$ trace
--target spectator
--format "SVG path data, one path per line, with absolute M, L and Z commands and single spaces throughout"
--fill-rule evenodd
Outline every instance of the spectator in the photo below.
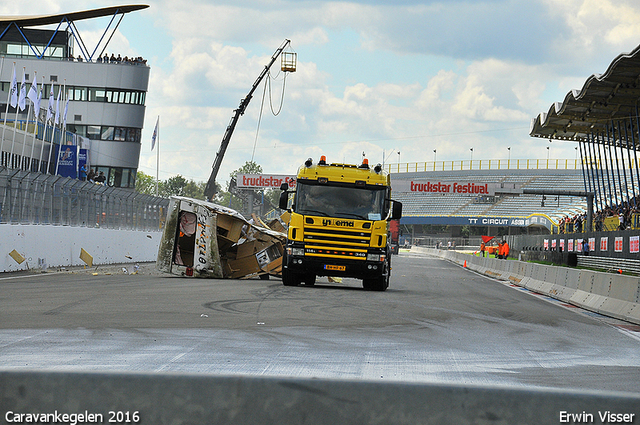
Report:
M 507 259 L 509 254 L 510 248 L 506 240 L 503 240 L 501 243 L 501 254 L 498 258 Z
M 106 179 L 106 178 L 103 171 L 100 171 L 98 176 L 96 177 L 95 178 L 95 182 L 100 184 L 105 185 Z
M 96 174 L 94 169 L 90 169 L 90 170 L 87 176 L 87 181 L 93 183 L 95 178 Z
M 585 256 L 589 255 L 589 250 L 590 250 L 588 241 L 589 240 L 585 239 L 583 241 L 583 248 L 582 246 L 583 253 Z
M 87 180 L 87 167 L 84 163 L 80 169 L 80 180 L 85 181 Z

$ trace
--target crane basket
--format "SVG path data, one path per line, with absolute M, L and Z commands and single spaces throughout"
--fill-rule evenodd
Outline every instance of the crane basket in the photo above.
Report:
M 285 72 L 295 72 L 296 70 L 297 53 L 293 52 L 282 52 L 281 57 L 281 70 Z

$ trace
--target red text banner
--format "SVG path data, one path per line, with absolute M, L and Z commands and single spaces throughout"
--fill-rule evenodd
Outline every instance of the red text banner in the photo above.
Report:
M 516 184 L 488 183 L 476 181 L 436 181 L 414 180 L 392 180 L 392 190 L 397 192 L 418 193 L 444 194 L 465 195 L 485 195 L 492 196 L 498 193 L 520 193 L 520 186 Z
M 287 183 L 291 189 L 294 189 L 296 184 L 295 176 L 289 175 L 265 174 L 238 174 L 236 178 L 237 188 L 266 188 L 279 189 L 282 183 Z

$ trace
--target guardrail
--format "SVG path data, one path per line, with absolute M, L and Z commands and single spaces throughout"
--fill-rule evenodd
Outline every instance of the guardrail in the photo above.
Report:
M 640 260 L 634 259 L 616 258 L 578 255 L 577 260 L 578 266 L 598 269 L 610 271 L 616 271 L 620 270 L 626 272 L 630 272 L 640 276 Z
M 558 267 L 520 261 L 503 260 L 485 257 L 479 257 L 451 251 L 444 251 L 428 248 L 422 248 L 423 252 L 460 264 L 480 273 L 496 278 L 509 281 L 515 284 L 573 305 L 608 316 L 635 323 L 640 325 L 640 282 L 637 277 L 563 267 Z
M 6 423 L 85 423 L 198 424 L 305 424 L 309 425 L 362 424 L 413 425 L 469 424 L 526 424 L 590 423 L 635 422 L 640 408 L 640 395 L 626 393 L 457 385 L 290 378 L 192 375 L 49 372 L 20 371 L 16 372 L 0 372 L 0 410 Z M 37 421 L 25 415 L 46 414 L 60 419 Z M 575 422 L 570 415 L 592 415 Z M 617 416 L 606 416 L 607 421 L 595 422 L 604 414 Z

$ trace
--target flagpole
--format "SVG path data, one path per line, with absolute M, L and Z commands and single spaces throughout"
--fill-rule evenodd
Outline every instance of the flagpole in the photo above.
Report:
M 31 154 L 30 155 L 29 170 L 32 171 L 34 148 L 35 150 L 36 136 L 38 130 L 39 108 L 39 102 L 33 104 L 34 108 L 34 130 L 33 134 Z M 37 86 L 37 78 L 34 76 L 34 81 L 36 84 L 36 100 L 40 94 L 40 90 Z M 35 70 L 34 75 L 36 75 Z M 33 98 L 32 101 L 33 103 Z
M 46 115 L 44 120 L 43 121 L 43 127 L 44 129 L 42 137 L 42 142 L 41 151 L 38 164 L 38 169 L 39 171 L 42 167 L 41 162 L 42 164 L 42 159 L 43 155 L 44 147 L 46 143 L 46 132 L 48 119 L 48 115 Z M 43 78 L 42 91 L 45 91 L 45 79 L 44 75 Z
M 12 80 L 12 87 L 10 87 L 8 95 L 6 109 L 5 113 L 3 126 L 2 139 L 0 142 L 0 155 L 2 155 L 3 149 L 7 118 L 8 114 L 9 106 L 11 102 L 12 93 L 13 89 L 13 77 Z M 15 78 L 15 66 L 16 62 L 13 62 L 13 75 Z M 1 161 L 1 157 L 0 160 L 0 165 L 2 165 Z
M 156 129 L 157 127 L 157 149 L 156 153 L 157 155 L 156 184 L 156 196 L 159 196 L 159 138 L 160 140 L 159 133 L 159 116 L 158 116 Z
M 50 140 L 51 145 L 47 164 L 47 173 L 49 173 L 49 168 L 51 161 L 54 148 L 55 126 L 55 114 L 53 110 L 53 106 L 54 101 L 49 100 L 49 107 L 51 115 L 51 121 L 52 129 L 51 142 Z M 52 89 L 50 93 L 52 97 L 53 95 L 53 86 L 52 84 Z
M 13 135 L 11 148 L 9 160 L 11 164 L 11 168 L 13 168 L 13 154 L 17 128 L 18 115 L 20 111 L 20 101 L 18 101 L 18 104 L 16 108 L 16 113 L 14 121 L 13 131 Z M 26 67 L 23 67 L 23 75 L 22 82 L 20 88 L 20 96 L 22 93 L 23 88 L 25 81 L 25 79 Z
M 21 167 L 20 167 L 22 170 L 24 163 L 24 153 L 27 141 L 29 116 L 30 116 L 31 111 L 31 104 L 29 104 L 26 121 L 26 127 L 25 134 L 26 132 L 23 142 L 23 146 L 21 156 Z
M 65 138 L 66 134 L 64 134 L 64 129 L 61 127 L 60 151 L 58 153 L 56 160 L 56 168 L 55 175 L 58 175 L 59 166 L 60 154 L 61 149 L 62 151 L 63 141 Z M 63 91 L 63 95 L 66 95 L 66 79 L 64 79 Z M 60 107 L 59 102 L 56 106 L 57 110 L 56 118 L 60 117 L 59 116 L 59 109 Z M 58 99 L 61 98 L 59 94 Z M 59 124 L 62 126 L 62 123 Z

